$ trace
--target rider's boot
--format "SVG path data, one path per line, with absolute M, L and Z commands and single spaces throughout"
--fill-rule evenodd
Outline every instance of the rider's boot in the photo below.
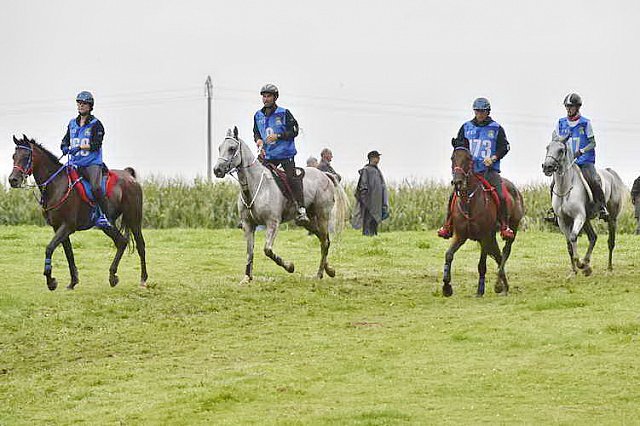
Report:
M 509 226 L 510 219 L 508 211 L 505 200 L 500 200 L 501 204 L 500 209 L 500 224 L 501 222 L 500 230 L 500 234 L 503 240 L 511 240 L 515 238 L 515 234 L 513 230 Z
M 306 208 L 302 205 L 296 202 L 296 212 L 295 223 L 302 226 L 307 225 L 310 223 L 310 219 L 307 215 Z
M 98 215 L 95 221 L 94 220 L 94 225 L 100 229 L 107 229 L 113 226 L 112 225 L 104 212 L 107 211 L 106 205 L 106 201 L 103 196 L 97 199 L 98 209 Z
M 443 226 L 437 230 L 437 236 L 444 239 L 448 239 L 452 237 L 451 209 L 451 205 L 453 197 L 453 193 L 449 199 L 447 206 L 447 213 L 445 222 Z

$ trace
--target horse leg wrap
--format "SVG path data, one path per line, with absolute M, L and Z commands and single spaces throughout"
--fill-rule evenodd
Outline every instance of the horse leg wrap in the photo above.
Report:
M 52 264 L 51 258 L 45 258 L 44 267 L 44 274 L 47 275 L 51 273 L 52 271 Z

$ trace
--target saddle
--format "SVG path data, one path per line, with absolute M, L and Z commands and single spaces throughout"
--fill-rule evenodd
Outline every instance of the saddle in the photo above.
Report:
M 481 182 L 485 191 L 490 192 L 492 198 L 495 203 L 497 208 L 500 209 L 500 199 L 497 192 L 496 188 L 491 185 L 481 174 L 475 174 L 476 178 Z M 510 210 L 513 203 L 512 195 L 505 184 L 504 180 L 501 180 L 502 190 L 503 195 L 505 199 L 507 210 L 508 211 Z
M 76 168 L 72 166 L 67 166 L 67 172 L 75 189 L 83 201 L 92 206 L 95 206 L 95 198 L 92 192 L 90 183 L 88 182 L 80 176 Z M 101 180 L 101 184 L 103 192 L 108 197 L 112 194 L 115 186 L 118 181 L 118 177 L 116 173 L 103 166 L 103 176 Z
M 283 194 L 288 200 L 293 202 L 294 200 L 291 184 L 287 178 L 286 173 L 283 169 L 270 163 L 266 163 L 265 165 L 270 171 L 277 185 Z M 296 166 L 294 175 L 294 179 L 298 180 L 302 183 L 305 173 L 304 169 Z

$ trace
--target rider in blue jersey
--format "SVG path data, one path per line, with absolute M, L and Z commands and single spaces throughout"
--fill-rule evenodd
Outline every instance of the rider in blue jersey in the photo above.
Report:
M 567 112 L 567 116 L 559 119 L 554 130 L 554 136 L 568 137 L 569 145 L 574 153 L 575 162 L 580 168 L 593 194 L 594 206 L 594 213 L 597 213 L 601 219 L 607 221 L 609 216 L 606 206 L 605 197 L 601 184 L 600 179 L 595 167 L 595 163 L 596 155 L 595 151 L 596 143 L 592 127 L 590 120 L 580 114 L 580 109 L 582 105 L 582 98 L 576 93 L 570 93 L 565 98 L 563 102 Z M 550 209 L 548 219 L 554 221 L 555 217 L 552 209 Z M 553 182 L 550 190 L 553 192 Z
M 76 100 L 79 115 L 71 120 L 67 127 L 67 131 L 61 143 L 62 154 L 69 155 L 69 164 L 76 167 L 80 176 L 90 183 L 92 192 L 100 209 L 100 213 L 95 222 L 96 226 L 103 229 L 112 226 L 105 215 L 107 211 L 106 194 L 103 193 L 101 184 L 103 163 L 102 156 L 102 144 L 105 132 L 102 123 L 92 115 L 94 104 L 93 95 L 87 91 L 82 91 L 77 95 Z
M 475 117 L 461 126 L 457 137 L 452 140 L 453 148 L 464 147 L 469 150 L 473 158 L 473 173 L 482 174 L 487 181 L 495 188 L 500 200 L 500 205 L 498 213 L 498 218 L 501 224 L 500 233 L 503 239 L 514 239 L 514 232 L 509 226 L 509 213 L 507 207 L 500 174 L 500 160 L 508 153 L 510 146 L 503 128 L 490 117 L 491 106 L 487 98 L 478 98 L 472 103 Z M 451 224 L 451 208 L 452 193 L 447 206 L 447 217 L 444 225 L 437 231 L 437 235 L 446 239 L 452 237 Z
M 297 213 L 295 220 L 298 225 L 308 224 L 309 220 L 304 205 L 302 180 L 295 177 L 295 165 L 294 158 L 297 152 L 294 141 L 298 134 L 298 124 L 289 110 L 275 105 L 279 95 L 278 88 L 272 84 L 266 84 L 260 91 L 264 107 L 256 112 L 254 116 L 254 139 L 264 157 L 264 161 L 276 166 L 281 165 L 285 172 L 292 191 Z

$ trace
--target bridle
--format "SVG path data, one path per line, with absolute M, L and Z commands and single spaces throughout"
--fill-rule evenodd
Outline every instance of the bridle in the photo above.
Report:
M 33 150 L 31 147 L 20 145 L 16 145 L 17 148 L 26 150 L 29 152 L 28 159 L 26 167 L 23 167 L 18 164 L 14 164 L 13 168 L 16 169 L 22 173 L 25 179 L 30 176 L 33 172 Z
M 246 202 L 244 193 L 245 191 L 249 194 L 248 182 L 242 183 L 238 177 L 234 175 L 240 169 L 246 169 L 252 167 L 258 160 L 258 156 L 255 156 L 254 160 L 248 165 L 244 166 L 240 164 L 234 167 L 232 163 L 239 154 L 241 159 L 242 159 L 241 153 L 242 145 L 241 141 L 236 138 L 229 135 L 225 138 L 236 142 L 238 146 L 234 154 L 230 157 L 219 157 L 230 169 L 227 173 L 237 180 L 242 189 L 241 194 L 241 199 L 244 205 L 252 216 L 251 209 L 254 204 L 263 183 L 265 175 L 264 170 L 262 171 L 260 180 L 253 196 L 250 202 Z

